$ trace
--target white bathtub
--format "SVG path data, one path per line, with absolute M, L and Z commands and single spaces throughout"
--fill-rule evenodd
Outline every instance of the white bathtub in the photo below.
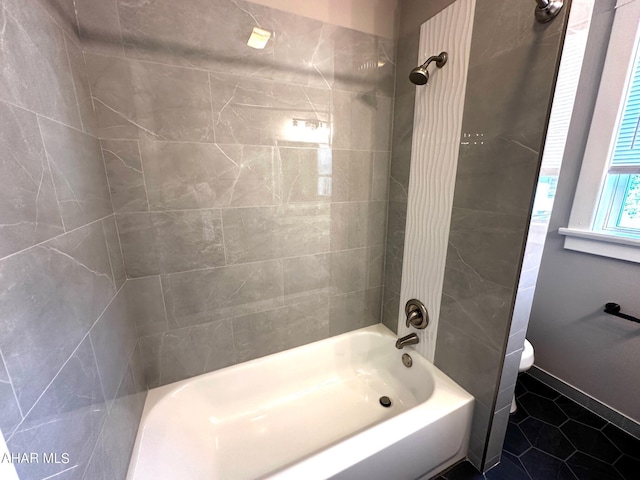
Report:
M 267 478 L 272 479 L 369 479 L 394 480 L 426 478 L 465 457 L 474 398 L 412 349 L 397 350 L 394 345 L 396 337 L 381 324 L 154 389 L 149 390 L 127 480 L 233 480 Z M 412 354 L 413 366 L 407 369 L 401 361 L 402 352 Z M 391 398 L 392 406 L 385 409 L 378 400 L 383 395 Z

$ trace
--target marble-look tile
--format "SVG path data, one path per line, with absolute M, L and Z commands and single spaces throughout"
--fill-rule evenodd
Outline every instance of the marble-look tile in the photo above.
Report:
M 331 253 L 323 253 L 319 254 L 288 258 L 283 259 L 283 287 L 285 304 L 297 303 L 307 301 L 311 299 L 323 297 L 328 298 L 328 295 L 333 291 L 331 283 Z
M 96 363 L 89 339 L 85 338 L 68 360 L 8 442 L 9 450 L 15 452 L 36 452 L 57 453 L 58 459 L 64 453 L 68 453 L 70 463 L 18 463 L 16 467 L 21 478 L 43 478 L 54 475 L 66 470 L 64 478 L 76 480 L 82 478 L 106 415 L 106 407 Z
M 278 309 L 235 318 L 232 321 L 234 346 L 236 354 L 236 362 L 243 362 L 323 339 L 329 337 L 329 300 L 320 298 Z
M 112 213 L 111 201 L 99 142 L 96 138 L 60 124 L 40 117 L 40 124 L 44 144 L 51 168 L 61 214 L 65 229 L 70 230 Z
M 121 23 L 128 56 L 158 61 L 244 75 L 259 75 L 264 78 L 301 83 L 325 84 L 323 77 L 314 67 L 320 59 L 330 55 L 323 53 L 332 47 L 325 39 L 335 28 L 318 21 L 241 0 L 193 0 L 182 8 L 179 16 L 175 15 L 174 4 L 167 0 L 162 0 L 151 3 L 138 0 L 120 0 L 119 5 Z M 247 47 L 247 41 L 254 25 L 274 33 L 264 49 L 258 50 Z M 223 18 L 212 27 L 210 19 Z
M 249 264 L 167 275 L 162 275 L 162 283 L 170 328 L 201 324 L 223 319 L 272 309 L 283 305 L 283 273 L 281 261 L 266 261 Z
M 470 66 L 486 63 L 499 58 L 513 50 L 521 47 L 532 48 L 558 47 L 558 40 L 548 38 L 557 35 L 562 31 L 566 11 L 562 11 L 556 22 L 541 23 L 532 21 L 525 9 L 507 7 L 513 5 L 507 0 L 498 0 L 492 4 L 498 11 L 493 15 L 475 15 L 474 20 L 474 35 L 470 55 Z M 500 25 L 500 35 L 495 35 L 496 25 Z M 508 43 L 505 39 L 509 39 Z
M 333 147 L 342 149 L 365 150 L 376 150 L 389 151 L 391 146 L 391 116 L 393 109 L 393 100 L 387 97 L 362 93 L 355 93 L 340 91 L 332 91 L 333 137 Z
M 146 390 L 141 388 L 137 382 L 134 362 L 135 356 L 131 361 L 114 400 L 84 475 L 84 480 L 122 480 L 126 478 L 127 473 L 146 397 Z
M 213 130 L 208 76 L 206 72 L 153 63 L 99 55 L 87 54 L 85 59 L 97 116 L 99 138 L 126 139 L 136 139 L 145 134 L 160 140 L 191 141 L 200 142 L 213 141 Z
M 367 288 L 371 288 L 383 286 L 384 282 L 384 267 L 385 247 L 381 245 L 368 247 Z
M 396 67 L 397 41 L 395 40 L 379 37 L 376 38 L 378 52 L 377 65 L 377 93 L 389 97 L 393 97 L 395 93 Z
M 76 43 L 77 39 L 74 34 L 73 38 L 65 34 L 65 43 L 67 50 L 76 96 L 83 131 L 92 135 L 96 135 L 97 129 L 96 116 L 93 107 L 93 102 L 84 57 L 83 51 L 80 46 Z
M 213 322 L 179 329 L 160 334 L 140 338 L 141 353 L 146 373 L 147 382 L 150 388 L 174 382 L 222 368 L 235 363 L 232 328 L 230 319 Z
M 411 84 L 414 88 L 408 93 L 394 97 L 392 144 L 394 153 L 403 152 L 409 152 L 408 158 L 410 162 L 410 154 L 413 136 L 414 112 L 415 108 L 415 86 Z
M 273 149 L 269 147 L 191 143 L 159 142 L 143 142 L 141 146 L 149 202 L 152 210 L 160 210 L 268 205 L 278 204 L 280 196 L 273 156 Z
M 10 436 L 15 428 L 23 419 L 10 379 L 1 356 L 0 357 L 0 404 L 2 407 L 0 410 L 0 429 L 6 437 Z
M 317 202 L 326 202 L 331 200 L 334 180 L 333 165 L 333 152 L 328 146 L 320 146 L 316 148 L 278 148 L 277 152 L 281 169 L 282 189 L 282 198 L 284 203 Z
M 61 28 L 69 35 L 77 35 L 77 22 L 74 7 L 74 0 L 36 0 L 58 25 Z
M 441 305 L 440 318 L 446 319 L 449 325 L 474 336 L 477 341 L 482 342 L 496 349 L 503 349 L 509 323 L 513 297 L 513 290 L 493 282 L 480 276 L 470 268 L 466 270 L 459 270 L 448 265 L 445 269 Z
M 400 296 L 399 292 L 393 291 L 385 285 L 383 289 L 382 308 L 382 317 L 381 322 L 394 333 L 398 333 L 398 327 L 400 308 Z
M 81 128 L 81 122 L 64 40 L 64 33 L 47 13 L 36 5 L 18 0 L 4 0 L 0 12 L 0 22 L 3 26 L 1 33 L 0 63 L 3 67 L 0 73 L 0 99 L 23 107 L 74 127 Z
M 132 278 L 212 267 L 224 265 L 224 253 L 222 227 L 219 210 L 185 210 L 179 211 L 131 213 L 116 214 L 117 222 L 127 274 Z
M 115 294 L 112 280 L 108 254 L 101 223 L 97 222 L 0 261 L 0 304 L 4 305 L 0 312 L 0 346 L 22 410 L 27 412 L 67 359 Z
M 498 137 L 485 139 L 483 145 L 461 145 L 456 177 L 454 206 L 479 210 L 487 210 L 527 216 L 530 211 L 536 184 L 540 158 L 539 151 L 544 134 L 537 130 L 533 132 L 521 132 L 507 133 Z
M 396 73 L 395 92 L 396 99 L 404 94 L 415 94 L 415 85 L 409 81 L 409 72 L 420 63 L 418 60 L 420 40 L 420 32 L 418 27 L 407 32 L 402 32 L 402 35 L 398 38 L 397 43 Z M 413 113 L 410 118 L 413 119 Z
M 469 133 L 483 133 L 485 138 L 493 138 L 505 132 L 517 132 L 531 130 L 532 126 L 545 126 L 555 78 L 556 62 L 548 60 L 557 56 L 560 43 L 560 33 L 555 33 L 545 38 L 545 44 L 530 44 L 512 48 L 497 57 L 469 68 L 468 78 L 473 78 L 474 82 L 468 82 L 465 98 L 465 105 L 462 131 Z M 542 143 L 542 133 L 534 149 L 539 150 Z
M 137 338 L 135 324 L 129 313 L 126 292 L 122 288 L 89 333 L 94 350 L 106 401 L 109 406 L 116 396 L 118 389 L 127 369 L 129 361 L 136 345 Z
M 402 276 L 402 270 L 404 250 L 407 204 L 400 202 L 390 201 L 388 207 L 388 222 L 386 242 L 385 261 L 385 278 L 384 285 L 399 293 L 400 291 Z
M 341 250 L 357 248 L 367 246 L 382 245 L 385 241 L 385 228 L 387 212 L 387 202 L 354 202 L 352 203 L 337 203 L 331 204 L 331 250 Z
M 76 14 L 78 22 L 79 34 L 84 50 L 93 53 L 98 53 L 115 56 L 124 56 L 119 20 L 117 0 L 100 1 L 90 0 L 74 0 Z
M 373 152 L 359 151 L 333 150 L 332 161 L 332 200 L 336 202 L 357 201 L 367 201 L 371 199 L 371 191 L 373 179 L 373 160 L 374 156 Z
M 339 251 L 330 253 L 331 276 L 332 294 L 344 294 L 364 290 L 367 288 L 367 282 L 369 261 L 367 248 L 360 248 L 358 249 Z
M 159 276 L 148 277 L 135 279 L 129 279 L 124 289 L 128 299 L 130 317 L 135 324 L 138 338 L 139 337 L 168 331 L 168 326 L 163 298 L 161 281 Z
M 512 290 L 517 281 L 522 252 L 524 247 L 525 228 L 528 220 L 527 216 L 515 215 L 484 211 L 463 209 L 454 207 L 452 213 L 449 240 L 449 246 L 447 252 L 447 266 L 451 268 L 478 276 L 480 280 L 486 280 Z
M 222 212 L 225 242 L 226 264 L 236 264 L 325 252 L 329 250 L 329 204 L 300 204 L 274 207 L 261 207 L 226 209 Z
M 476 400 L 484 405 L 492 405 L 497 388 L 499 368 L 504 358 L 501 348 L 491 347 L 477 339 L 474 334 L 450 325 L 449 318 L 441 314 L 438 329 L 438 340 L 435 352 L 434 364 L 471 394 Z M 472 429 L 476 434 L 484 438 L 482 432 L 477 429 Z M 481 412 L 474 412 L 474 418 Z M 486 424 L 483 429 L 486 433 Z
M 391 158 L 390 176 L 389 187 L 389 201 L 408 203 L 408 194 L 410 174 L 411 164 L 411 151 L 393 151 Z
M 210 78 L 215 137 L 215 141 L 222 144 L 237 143 L 252 145 L 323 144 L 330 144 L 330 90 L 282 83 L 253 77 L 243 77 L 210 73 Z
M 145 185 L 145 179 L 138 142 L 129 140 L 100 140 L 108 179 L 113 208 L 116 213 L 145 211 L 149 210 Z
M 63 233 L 61 218 L 51 176 L 40 135 L 36 115 L 0 101 L 0 176 L 2 184 L 0 191 L 0 258 Z
M 115 290 L 119 290 L 126 280 L 126 275 L 123 257 L 120 245 L 119 237 L 114 216 L 110 216 L 102 220 L 102 224 L 109 255 L 113 275 Z
M 371 289 L 331 297 L 330 302 L 330 318 L 329 327 L 331 336 L 337 335 L 378 323 L 380 322 L 382 294 L 382 287 Z
M 380 152 L 378 151 L 374 153 L 372 172 L 372 182 L 370 200 L 375 201 L 385 201 L 389 200 L 390 165 L 391 161 L 391 156 L 390 152 Z
M 379 54 L 379 47 L 377 38 L 370 34 L 347 28 L 335 28 L 325 41 L 331 44 L 331 48 L 326 50 L 327 58 L 321 59 L 316 66 L 334 89 L 344 90 L 356 92 L 375 92 L 378 86 Z

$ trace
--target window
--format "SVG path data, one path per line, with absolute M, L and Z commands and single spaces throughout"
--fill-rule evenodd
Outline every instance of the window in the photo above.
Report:
M 639 36 L 640 0 L 619 0 L 591 126 L 570 219 L 568 227 L 560 229 L 560 233 L 566 235 L 565 248 L 636 262 L 640 262 L 640 69 Z

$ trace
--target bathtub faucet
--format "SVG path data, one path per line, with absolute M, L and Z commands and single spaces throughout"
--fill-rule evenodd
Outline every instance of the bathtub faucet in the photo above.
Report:
M 412 345 L 419 343 L 419 338 L 417 334 L 415 333 L 411 333 L 397 340 L 395 345 L 397 349 L 401 349 L 405 347 L 405 346 Z

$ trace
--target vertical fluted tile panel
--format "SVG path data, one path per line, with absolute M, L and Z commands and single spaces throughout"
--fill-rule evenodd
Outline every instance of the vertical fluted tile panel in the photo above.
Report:
M 430 314 L 430 324 L 426 330 L 419 332 L 421 339 L 418 350 L 429 359 L 433 360 L 448 240 L 462 121 L 475 0 L 460 0 L 423 24 L 421 28 L 419 57 L 417 62 L 423 62 L 430 56 L 446 51 L 449 56 L 446 65 L 441 69 L 430 66 L 431 78 L 428 86 L 416 87 L 416 95 L 410 181 L 409 182 L 407 218 L 400 304 L 400 311 L 409 298 L 417 298 L 424 302 Z M 407 329 L 401 324 L 399 334 L 405 334 Z

